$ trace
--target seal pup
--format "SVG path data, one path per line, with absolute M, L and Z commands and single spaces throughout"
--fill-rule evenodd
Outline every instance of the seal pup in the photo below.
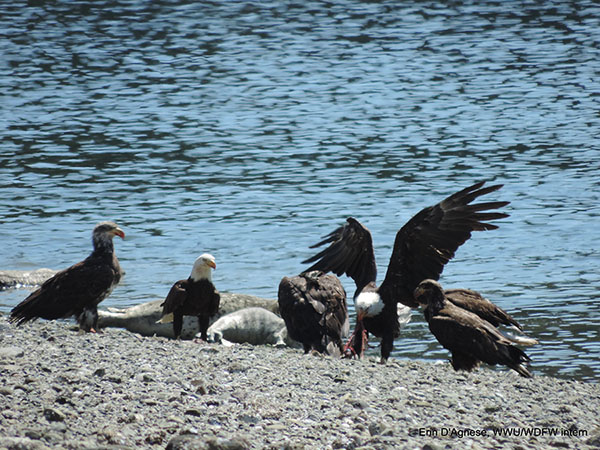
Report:
M 301 345 L 289 337 L 284 320 L 272 312 L 260 307 L 251 307 L 239 310 L 223 316 L 214 322 L 208 329 L 208 341 L 220 343 L 227 345 L 231 343 L 248 343 L 254 345 L 273 345 L 277 347 L 283 347 L 287 346 L 297 348 Z

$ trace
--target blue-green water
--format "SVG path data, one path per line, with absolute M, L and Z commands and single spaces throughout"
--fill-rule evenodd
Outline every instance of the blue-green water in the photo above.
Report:
M 534 373 L 598 381 L 600 374 L 600 6 L 591 2 L 412 2 L 406 6 L 397 2 L 200 2 L 154 1 L 32 2 L 27 6 L 3 1 L 0 7 L 0 222 L 0 269 L 64 268 L 89 254 L 91 228 L 102 219 L 117 220 L 128 236 L 115 247 L 127 276 L 102 306 L 127 306 L 164 296 L 174 281 L 188 276 L 194 258 L 206 250 L 216 255 L 218 267 L 213 277 L 219 289 L 275 298 L 280 277 L 300 272 L 310 246 L 352 214 L 373 232 L 381 279 L 385 273 L 396 230 L 417 211 L 478 180 L 485 179 L 506 185 L 493 199 L 512 201 L 498 230 L 473 235 L 447 266 L 441 280 L 445 286 L 475 288 L 512 313 L 541 344 L 528 350 Z M 429 333 L 419 311 L 394 347 L 396 358 L 447 359 L 447 354 Z M 5 313 L 28 294 L 23 290 L 0 292 L 0 311 Z M 355 291 L 352 282 L 344 279 L 348 293 Z

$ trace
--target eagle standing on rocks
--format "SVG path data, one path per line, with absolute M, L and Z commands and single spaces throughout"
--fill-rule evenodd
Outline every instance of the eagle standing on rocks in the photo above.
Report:
M 448 197 L 437 204 L 423 209 L 413 217 L 397 232 L 392 253 L 386 275 L 380 286 L 376 285 L 377 270 L 370 231 L 352 216 L 346 222 L 312 247 L 331 244 L 319 253 L 302 263 L 315 263 L 305 271 L 318 270 L 349 275 L 356 283 L 354 299 L 357 316 L 357 324 L 348 347 L 351 353 L 361 356 L 366 345 L 367 332 L 381 338 L 381 363 L 385 362 L 391 354 L 394 340 L 399 336 L 398 303 L 414 308 L 418 305 L 413 296 L 414 290 L 423 279 L 438 279 L 447 263 L 454 255 L 457 249 L 470 238 L 473 231 L 494 230 L 497 226 L 487 221 L 505 218 L 508 214 L 492 211 L 510 203 L 502 201 L 479 203 L 472 203 L 477 198 L 500 189 L 502 185 L 484 187 L 484 182 L 479 182 Z
M 278 301 L 280 313 L 285 322 L 288 334 L 293 339 L 301 343 L 306 354 L 311 350 L 335 356 L 341 356 L 343 340 L 349 333 L 349 322 L 346 299 L 346 293 L 339 279 L 331 274 L 327 275 L 317 270 L 292 277 L 283 277 L 280 283 L 278 291 Z
M 454 369 L 470 371 L 477 367 L 481 361 L 491 365 L 502 364 L 514 370 L 524 377 L 532 377 L 526 366 L 530 359 L 523 351 L 513 345 L 514 341 L 510 338 L 501 334 L 495 326 L 475 313 L 462 308 L 448 299 L 439 283 L 429 279 L 421 282 L 415 290 L 414 295 L 419 302 L 428 304 L 424 312 L 430 330 L 442 346 L 450 351 L 452 355 L 451 362 Z
M 179 339 L 181 335 L 184 315 L 197 316 L 202 340 L 206 341 L 210 317 L 214 316 L 218 311 L 220 300 L 220 295 L 212 282 L 211 270 L 216 268 L 215 258 L 211 254 L 204 253 L 195 260 L 191 274 L 187 280 L 179 280 L 172 286 L 165 300 L 161 305 L 163 309 L 161 319 L 157 322 L 162 323 L 173 322 L 174 338 Z
M 97 305 L 107 297 L 119 282 L 123 274 L 114 251 L 113 240 L 114 236 L 125 237 L 124 232 L 113 222 L 106 221 L 96 225 L 92 233 L 93 251 L 86 259 L 68 268 L 57 273 L 46 281 L 19 304 L 12 309 L 9 321 L 14 322 L 18 325 L 39 318 L 51 320 L 76 316 L 80 329 L 85 331 L 96 332 L 98 316 Z

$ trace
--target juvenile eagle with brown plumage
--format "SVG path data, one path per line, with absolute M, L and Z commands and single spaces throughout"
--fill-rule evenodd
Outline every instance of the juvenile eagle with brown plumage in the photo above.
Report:
M 430 330 L 442 346 L 452 353 L 451 362 L 454 369 L 470 371 L 475 368 L 482 362 L 492 365 L 501 364 L 514 370 L 524 377 L 532 377 L 527 367 L 530 359 L 523 351 L 513 345 L 513 341 L 500 333 L 496 327 L 476 314 L 459 307 L 447 298 L 440 284 L 436 281 L 428 279 L 421 282 L 415 290 L 414 295 L 418 302 L 428 304 L 424 312 Z
M 93 251 L 86 259 L 68 268 L 57 273 L 46 281 L 19 304 L 12 309 L 9 321 L 20 325 L 31 320 L 41 318 L 50 320 L 75 316 L 81 330 L 95 332 L 98 318 L 97 305 L 107 297 L 119 282 L 123 274 L 114 251 L 113 240 L 114 236 L 125 237 L 124 232 L 113 222 L 106 222 L 97 223 L 92 233 Z
M 342 339 L 348 335 L 349 327 L 349 322 L 346 299 L 346 293 L 339 279 L 331 274 L 327 275 L 316 271 L 292 277 L 283 277 L 280 283 L 278 291 L 278 298 L 279 310 L 291 338 L 303 344 L 305 354 L 312 350 L 334 356 L 340 356 L 343 349 Z

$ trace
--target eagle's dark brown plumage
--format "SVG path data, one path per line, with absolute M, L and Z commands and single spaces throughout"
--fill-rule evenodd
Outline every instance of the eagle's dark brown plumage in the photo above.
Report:
M 512 341 L 500 333 L 496 327 L 476 314 L 461 308 L 448 300 L 440 284 L 433 280 L 424 280 L 419 284 L 414 293 L 416 299 L 421 302 L 428 302 L 424 312 L 430 330 L 442 346 L 450 351 L 452 355 L 451 362 L 454 369 L 470 371 L 477 367 L 481 361 L 491 365 L 502 364 L 514 370 L 524 377 L 532 377 L 526 365 L 531 360 L 523 351 L 513 345 Z
M 12 309 L 9 321 L 14 322 L 18 325 L 37 318 L 54 319 L 76 316 L 81 330 L 88 331 L 96 331 L 98 316 L 97 305 L 109 295 L 122 277 L 122 272 L 117 258 L 114 253 L 113 236 L 124 238 L 124 233 L 114 222 L 101 222 L 94 228 L 92 236 L 93 251 L 86 259 L 68 268 L 57 273 L 46 281 L 17 306 Z
M 318 352 L 340 357 L 343 344 L 342 340 L 348 335 L 349 325 L 345 291 L 337 276 L 324 274 L 321 272 L 315 271 L 292 277 L 284 277 L 280 283 L 278 293 L 278 301 L 280 314 L 284 320 L 290 337 L 298 342 L 302 343 L 305 353 L 314 350 Z
M 465 289 L 449 289 L 444 291 L 447 300 L 460 307 L 476 314 L 496 327 L 500 325 L 513 326 L 519 330 L 523 330 L 521 326 L 512 316 L 476 291 Z
M 436 205 L 425 208 L 413 217 L 398 231 L 385 278 L 378 288 L 376 284 L 376 266 L 371 235 L 368 229 L 354 218 L 348 218 L 346 224 L 336 229 L 313 247 L 331 244 L 326 248 L 303 263 L 315 263 L 307 269 L 348 275 L 355 281 L 356 287 L 354 298 L 357 315 L 357 328 L 362 320 L 368 332 L 382 338 L 381 347 L 382 362 L 388 359 L 393 347 L 393 340 L 399 336 L 400 327 L 398 321 L 397 306 L 398 302 L 413 308 L 418 306 L 412 293 L 422 279 L 439 279 L 445 265 L 454 255 L 459 246 L 469 239 L 473 231 L 492 230 L 498 227 L 488 222 L 509 216 L 492 210 L 506 206 L 509 202 L 500 201 L 483 203 L 471 203 L 477 198 L 500 189 L 502 185 L 484 187 L 484 182 L 479 182 L 448 197 Z M 352 343 L 358 337 L 355 331 Z
M 522 334 L 522 326 L 512 316 L 476 291 L 465 289 L 448 289 L 443 291 L 446 299 L 462 309 L 472 312 L 496 327 L 504 326 L 511 328 L 517 332 L 517 334 L 508 334 L 508 331 L 501 333 L 514 343 L 526 346 L 538 344 L 537 340 L 528 337 Z
M 211 317 L 217 314 L 220 302 L 220 295 L 211 280 L 211 269 L 216 269 L 215 258 L 209 254 L 204 254 L 196 259 L 190 277 L 184 280 L 177 281 L 170 290 L 165 300 L 161 305 L 163 309 L 161 318 L 159 322 L 164 323 L 173 322 L 173 327 L 175 338 L 180 339 L 183 322 L 183 316 L 196 316 L 198 320 L 201 339 L 207 341 L 207 331 Z

